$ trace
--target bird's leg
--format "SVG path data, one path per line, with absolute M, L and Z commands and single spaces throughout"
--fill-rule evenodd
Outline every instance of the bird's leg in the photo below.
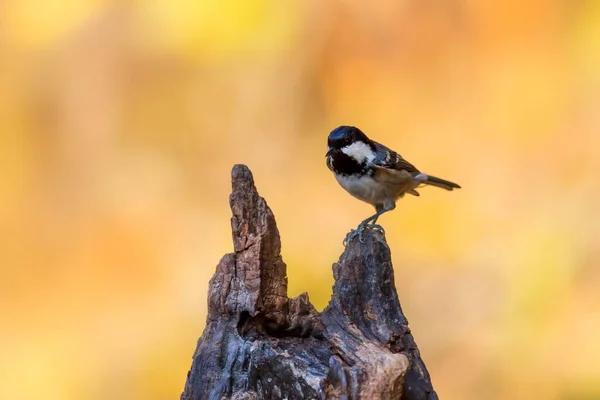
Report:
M 376 225 L 376 223 L 380 215 L 384 213 L 385 208 L 383 205 L 379 204 L 375 206 L 376 210 L 376 214 L 369 218 L 373 218 L 371 222 L 374 225 Z
M 343 242 L 344 246 L 345 246 L 353 239 L 358 235 L 360 243 L 364 243 L 363 236 L 363 232 L 365 228 L 369 227 L 374 229 L 379 230 L 383 233 L 384 232 L 383 228 L 379 225 L 373 223 L 384 211 L 382 210 L 371 216 L 361 222 L 356 229 L 349 232 Z
M 385 206 L 381 205 L 376 206 L 376 213 L 363 222 L 365 223 L 363 230 L 366 228 L 377 230 L 384 234 L 385 232 L 382 226 L 376 223 L 379 217 L 384 213 L 395 209 L 395 203 L 392 203 Z M 359 238 L 362 242 L 361 236 L 359 233 Z
M 367 228 L 377 230 L 384 234 L 385 232 L 382 226 L 376 224 L 377 219 L 384 213 L 392 210 L 395 208 L 395 204 L 394 203 L 384 206 L 380 205 L 376 206 L 377 212 L 373 215 L 362 221 L 358 226 L 356 230 L 352 230 L 346 237 L 343 243 L 345 247 L 354 237 L 358 236 L 361 243 L 364 243 L 363 236 L 363 231 Z

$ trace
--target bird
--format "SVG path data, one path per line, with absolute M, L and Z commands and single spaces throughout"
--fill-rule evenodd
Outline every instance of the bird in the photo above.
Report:
M 332 171 L 337 182 L 350 194 L 354 197 L 373 206 L 376 212 L 361 222 L 356 229 L 351 231 L 344 240 L 344 247 L 356 237 L 363 243 L 363 230 L 368 229 L 378 230 L 383 233 L 385 229 L 376 223 L 378 219 L 382 214 L 395 209 L 397 200 L 408 194 L 416 196 L 420 195 L 416 189 L 422 186 L 433 186 L 451 191 L 462 187 L 453 182 L 423 173 L 399 154 L 393 150 L 367 137 L 365 133 L 355 126 L 340 126 L 331 131 L 328 137 L 328 149 L 326 153 L 326 165 Z

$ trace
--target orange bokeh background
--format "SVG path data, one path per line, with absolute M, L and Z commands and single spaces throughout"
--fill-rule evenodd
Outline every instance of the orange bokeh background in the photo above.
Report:
M 361 2 L 357 1 L 195 0 L 118 2 L 105 0 L 0 1 L 0 395 L 1 399 L 173 399 L 179 397 L 205 317 L 207 284 L 221 256 L 231 250 L 228 198 L 231 165 L 244 162 L 253 170 L 258 188 L 275 213 L 282 238 L 291 296 L 307 290 L 319 310 L 327 303 L 333 283 L 331 265 L 342 252 L 342 237 L 373 211 L 341 190 L 325 166 L 326 136 L 337 125 L 354 125 L 396 150 L 422 170 L 460 183 L 464 189 L 452 193 L 425 188 L 420 198 L 408 197 L 382 219 L 392 251 L 399 296 L 441 399 L 531 399 L 572 400 L 600 398 L 600 82 L 600 2 L 591 0 L 476 1 L 462 0 Z

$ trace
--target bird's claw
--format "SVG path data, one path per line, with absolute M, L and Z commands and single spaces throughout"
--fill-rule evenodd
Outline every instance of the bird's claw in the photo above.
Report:
M 385 234 L 385 230 L 384 229 L 381 225 L 377 224 L 369 224 L 368 227 L 370 229 L 377 231 L 382 234 Z
M 358 229 L 356 230 L 351 230 L 346 236 L 343 241 L 343 246 L 346 247 L 358 234 L 359 236 Z
M 371 229 L 379 232 L 385 235 L 385 231 L 382 226 L 377 224 L 371 223 L 361 223 L 356 230 L 352 230 L 348 233 L 343 241 L 344 248 L 357 236 L 358 236 L 360 243 L 364 243 L 363 237 L 363 233 L 365 229 Z

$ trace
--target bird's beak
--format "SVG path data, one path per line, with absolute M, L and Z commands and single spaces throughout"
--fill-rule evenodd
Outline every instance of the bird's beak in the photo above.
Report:
M 325 156 L 326 157 L 332 156 L 331 155 L 334 149 L 333 148 L 329 148 Z

